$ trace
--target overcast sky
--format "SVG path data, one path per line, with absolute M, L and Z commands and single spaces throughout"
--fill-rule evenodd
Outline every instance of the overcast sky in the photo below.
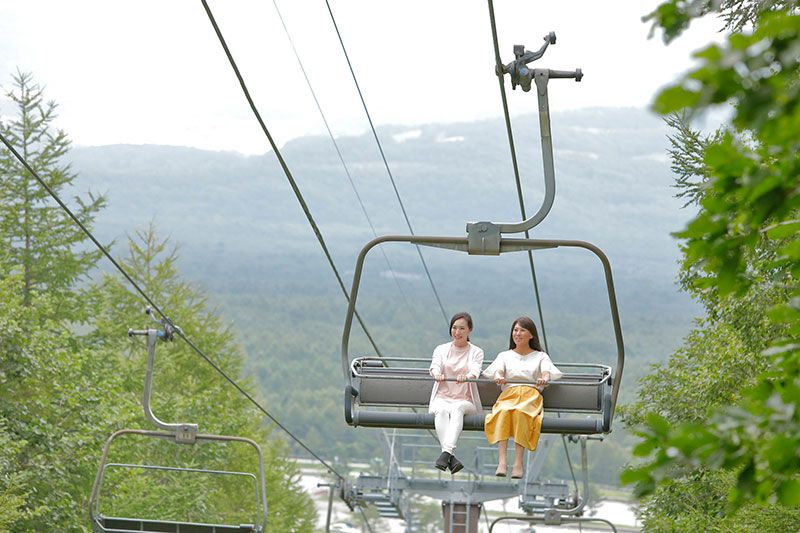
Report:
M 0 85 L 8 89 L 15 69 L 33 73 L 59 107 L 59 124 L 77 145 L 144 143 L 180 145 L 253 154 L 264 153 L 269 147 L 250 111 L 199 0 L 141 0 L 125 2 L 102 0 L 0 0 Z M 501 115 L 502 111 L 496 77 L 487 3 L 479 0 L 329 0 L 376 125 L 468 121 Z M 684 37 L 666 48 L 658 34 L 648 41 L 649 25 L 639 19 L 659 3 L 651 0 L 553 0 L 547 1 L 495 0 L 502 59 L 510 62 L 514 43 L 538 50 L 546 33 L 555 30 L 558 40 L 534 66 L 561 69 L 583 68 L 584 81 L 556 80 L 549 85 L 552 111 L 600 106 L 648 106 L 657 89 L 691 66 L 690 52 L 714 39 L 719 22 L 711 20 L 696 26 Z M 271 0 L 210 0 L 211 7 L 270 130 L 280 144 L 300 135 L 325 131 Z M 323 0 L 276 0 L 335 135 L 363 132 L 368 125 Z M 509 92 L 511 112 L 516 115 L 536 110 L 535 93 Z M 0 113 L 9 114 L 8 102 L 0 101 Z

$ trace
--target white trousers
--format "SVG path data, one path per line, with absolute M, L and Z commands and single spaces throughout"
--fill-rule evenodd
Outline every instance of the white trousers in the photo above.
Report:
M 464 414 L 475 414 L 476 410 L 472 402 L 463 400 L 452 400 L 437 398 L 432 403 L 429 410 L 435 414 L 435 429 L 443 452 L 453 453 L 456 447 L 457 441 L 463 428 Z

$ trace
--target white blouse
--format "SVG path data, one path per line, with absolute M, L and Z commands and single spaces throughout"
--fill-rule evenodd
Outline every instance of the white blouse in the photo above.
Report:
M 544 372 L 549 372 L 551 381 L 562 378 L 563 374 L 552 362 L 547 353 L 539 351 L 534 351 L 525 355 L 520 355 L 513 350 L 508 350 L 498 354 L 490 366 L 483 371 L 482 375 L 494 379 L 495 375 L 502 376 L 508 381 L 529 381 L 529 384 L 505 384 L 501 386 L 501 390 L 505 390 L 509 387 L 518 385 L 535 387 L 535 381 L 541 377 Z
M 453 342 L 449 342 L 438 346 L 434 350 L 432 356 L 432 360 L 429 370 L 431 376 L 443 373 L 443 368 L 450 355 L 450 348 Z M 483 363 L 484 353 L 482 349 L 468 342 L 468 367 L 467 377 L 473 379 L 478 377 Z M 482 413 L 482 406 L 476 382 L 468 382 L 470 393 L 470 398 L 463 398 L 473 403 L 477 413 Z M 433 402 L 436 397 L 440 383 L 434 380 L 429 404 Z

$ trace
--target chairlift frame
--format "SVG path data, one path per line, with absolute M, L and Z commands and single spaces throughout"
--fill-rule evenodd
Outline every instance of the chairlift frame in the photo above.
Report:
M 528 69 L 527 64 L 542 57 L 549 45 L 556 42 L 555 32 L 550 32 L 544 38 L 545 44 L 536 52 L 527 52 L 522 44 L 515 46 L 515 60 L 507 65 L 500 64 L 499 54 L 496 72 L 502 84 L 505 73 L 511 75 L 513 89 L 520 84 L 525 92 L 531 89 L 531 80 L 536 85 L 544 171 L 545 193 L 540 208 L 533 216 L 521 222 L 499 223 L 485 221 L 466 224 L 467 237 L 389 235 L 375 238 L 363 247 L 357 258 L 342 336 L 341 359 L 345 390 L 344 407 L 346 423 L 353 426 L 411 428 L 434 428 L 434 414 L 428 413 L 363 410 L 359 406 L 379 402 L 380 396 L 388 391 L 398 394 L 404 401 L 396 402 L 394 406 L 427 406 L 427 400 L 413 384 L 415 380 L 426 381 L 433 385 L 433 378 L 419 373 L 415 375 L 403 369 L 395 370 L 384 364 L 378 375 L 359 374 L 355 365 L 356 358 L 350 359 L 349 342 L 365 258 L 372 248 L 385 243 L 404 243 L 448 249 L 475 255 L 500 255 L 504 253 L 562 248 L 582 248 L 596 255 L 603 266 L 618 358 L 614 368 L 607 367 L 599 381 L 584 382 L 577 376 L 567 374 L 564 380 L 556 381 L 544 390 L 546 412 L 568 412 L 552 402 L 553 397 L 567 398 L 571 394 L 584 396 L 588 386 L 596 386 L 599 402 L 588 401 L 577 410 L 601 414 L 601 419 L 581 419 L 544 416 L 542 433 L 581 434 L 610 433 L 624 365 L 624 346 L 610 263 L 606 255 L 596 245 L 578 240 L 511 238 L 502 234 L 526 233 L 545 219 L 552 207 L 555 196 L 555 178 L 553 148 L 550 124 L 548 85 L 550 79 L 573 79 L 579 83 L 584 75 L 581 69 L 566 71 L 542 68 Z M 465 416 L 464 430 L 483 430 L 484 416 L 478 414 Z M 380 380 L 382 392 L 370 393 L 370 380 Z M 474 380 L 485 387 L 489 380 Z
M 470 253 L 470 238 L 460 237 L 387 235 L 373 239 L 363 247 L 358 256 L 354 272 L 351 293 L 342 336 L 341 361 L 345 384 L 345 421 L 352 426 L 412 428 L 434 428 L 434 414 L 427 413 L 363 410 L 358 407 L 375 402 L 382 393 L 370 394 L 369 380 L 382 379 L 382 390 L 398 394 L 407 400 L 396 405 L 427 406 L 429 395 L 421 399 L 419 391 L 409 384 L 418 381 L 426 381 L 433 385 L 433 379 L 425 372 L 410 376 L 407 370 L 384 366 L 377 375 L 361 372 L 352 364 L 359 358 L 350 359 L 349 343 L 365 258 L 370 250 L 380 244 L 392 242 L 407 243 L 441 248 Z M 565 374 L 563 382 L 555 381 L 545 390 L 545 413 L 562 410 L 548 406 L 547 396 L 569 396 L 568 390 L 582 395 L 580 388 L 596 386 L 602 399 L 599 406 L 589 401 L 580 410 L 602 414 L 601 419 L 581 419 L 544 416 L 542 427 L 542 433 L 584 434 L 610 433 L 619 390 L 620 380 L 624 366 L 624 347 L 611 267 L 607 256 L 596 246 L 585 241 L 571 240 L 502 238 L 497 242 L 498 254 L 518 251 L 541 250 L 556 248 L 581 248 L 592 252 L 601 262 L 605 278 L 617 352 L 616 368 L 606 367 L 603 375 L 596 381 L 581 382 L 580 376 Z M 483 430 L 484 417 L 480 414 L 465 416 L 464 430 Z M 477 379 L 477 383 L 491 383 L 491 380 Z
M 236 531 L 242 533 L 262 533 L 266 530 L 268 512 L 264 463 L 262 448 L 254 440 L 243 437 L 198 433 L 198 424 L 162 422 L 153 412 L 150 404 L 156 344 L 159 339 L 170 341 L 179 329 L 166 320 L 161 320 L 164 329 L 128 330 L 128 336 L 146 336 L 148 351 L 143 399 L 144 416 L 163 431 L 135 429 L 121 429 L 112 434 L 105 443 L 89 501 L 90 519 L 94 533 L 131 533 L 137 531 L 166 531 L 178 533 L 189 531 L 196 533 L 219 533 Z M 255 483 L 256 507 L 255 520 L 253 524 L 229 525 L 142 519 L 140 518 L 103 516 L 100 512 L 100 495 L 107 468 L 117 466 L 198 473 L 213 475 L 237 475 L 251 476 Z M 135 435 L 172 441 L 180 445 L 193 445 L 199 442 L 233 442 L 247 444 L 255 450 L 258 458 L 259 476 L 252 473 L 155 465 L 133 465 L 108 462 L 108 455 L 112 442 L 125 435 Z M 152 316 L 150 308 L 145 312 Z

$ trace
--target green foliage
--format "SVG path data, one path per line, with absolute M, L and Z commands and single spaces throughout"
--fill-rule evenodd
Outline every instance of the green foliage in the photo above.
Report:
M 0 155 L 0 239 L 4 256 L 21 271 L 23 276 L 25 301 L 28 305 L 34 292 L 48 291 L 58 304 L 54 311 L 67 315 L 80 303 L 79 292 L 75 290 L 75 283 L 86 275 L 99 258 L 99 252 L 79 250 L 78 246 L 86 239 L 85 235 L 51 199 L 48 193 L 8 150 L 1 150 Z M 45 102 L 43 88 L 34 83 L 30 74 L 18 72 L 13 79 L 13 88 L 5 93 L 15 106 L 17 114 L 6 122 L 0 122 L 0 131 L 53 191 L 58 193 L 71 186 L 76 176 L 63 161 L 70 144 L 65 132 L 52 128 L 57 104 L 51 101 Z M 105 198 L 89 193 L 86 198 L 74 197 L 74 213 L 85 226 L 90 226 L 96 214 L 105 205 Z
M 668 151 L 672 162 L 671 169 L 676 177 L 675 187 L 679 189 L 677 197 L 686 199 L 685 207 L 691 204 L 699 203 L 708 179 L 707 168 L 703 160 L 703 155 L 706 147 L 719 141 L 722 133 L 719 129 L 711 135 L 704 135 L 692 128 L 685 113 L 670 113 L 665 120 L 675 133 L 668 137 L 671 147 Z
M 652 33 L 658 28 L 662 28 L 664 40 L 667 44 L 682 34 L 690 25 L 694 19 L 710 13 L 716 13 L 724 22 L 724 29 L 735 31 L 740 31 L 747 27 L 756 23 L 762 15 L 769 12 L 790 10 L 795 7 L 796 2 L 792 0 L 670 0 L 661 4 L 652 12 L 642 19 L 653 22 Z
M 152 327 L 143 317 L 141 301 L 118 276 L 105 275 L 99 282 L 87 283 L 87 273 L 97 266 L 98 253 L 86 251 L 85 235 L 51 202 L 37 182 L 4 150 L 0 155 L 0 383 L 0 531 L 89 531 L 87 505 L 103 443 L 113 431 L 127 427 L 149 427 L 142 416 L 141 401 L 146 349 L 140 338 L 127 339 L 127 327 Z M 315 515 L 312 503 L 298 485 L 298 468 L 286 458 L 287 446 L 264 425 L 261 414 L 183 342 L 159 346 L 153 406 L 161 419 L 198 422 L 202 432 L 253 438 L 263 446 L 270 514 L 269 531 L 312 531 Z M 152 470 L 114 468 L 110 470 L 101 497 L 101 510 L 154 518 L 241 523 L 255 521 L 255 493 L 252 484 L 235 481 L 214 483 L 207 476 L 152 474 Z M 157 238 L 152 226 L 130 241 L 128 257 L 122 262 L 134 278 L 167 309 L 219 367 L 238 379 L 242 369 L 243 352 L 219 315 L 209 308 L 207 297 L 179 277 L 175 248 Z M 57 193 L 70 187 L 75 176 L 60 161 L 69 145 L 64 132 L 50 132 L 56 104 L 43 102 L 42 91 L 27 74 L 18 74 L 9 97 L 18 105 L 19 117 L 1 125 L 2 131 Z M 126 437 L 114 441 L 109 459 L 117 462 L 258 472 L 255 450 L 241 444 L 183 446 L 159 440 Z M 88 226 L 104 201 L 90 196 L 89 201 L 75 200 L 78 217 Z M 245 379 L 240 382 L 252 393 L 252 384 Z
M 785 9 L 755 9 L 754 32 L 731 34 L 723 46 L 712 45 L 696 54 L 702 64 L 678 84 L 661 92 L 654 106 L 659 112 L 698 111 L 720 103 L 733 105 L 733 129 L 704 147 L 705 183 L 698 214 L 678 236 L 685 239 L 684 281 L 711 311 L 712 330 L 690 338 L 684 353 L 675 358 L 677 376 L 692 366 L 684 355 L 701 357 L 697 370 L 710 372 L 715 359 L 720 364 L 733 365 L 732 379 L 744 361 L 719 342 L 734 333 L 744 344 L 744 351 L 758 350 L 764 361 L 753 366 L 737 392 L 709 373 L 709 386 L 705 404 L 714 407 L 708 416 L 693 406 L 698 396 L 661 413 L 651 409 L 632 418 L 644 423 L 635 455 L 648 459 L 643 465 L 626 471 L 622 481 L 635 484 L 638 494 L 650 494 L 660 485 L 656 499 L 674 482 L 668 480 L 708 468 L 736 475 L 726 494 L 728 512 L 759 504 L 793 507 L 800 505 L 800 364 L 800 292 L 797 281 L 800 274 L 800 245 L 797 218 L 800 196 L 798 185 L 800 132 L 800 18 L 791 4 Z M 654 16 L 668 41 L 683 30 L 694 17 L 717 4 L 673 1 L 661 5 Z M 665 402 L 665 394 L 686 394 L 688 390 L 667 385 L 659 392 L 651 383 L 647 391 Z M 713 357 L 702 357 L 703 350 L 710 347 Z M 736 327 L 750 321 L 749 329 Z
M 262 423 L 263 415 L 209 365 L 202 362 L 186 342 L 158 345 L 152 405 L 157 417 L 167 421 L 198 421 L 201 425 L 200 432 L 248 437 L 267 445 L 264 450 L 270 513 L 269 528 L 273 531 L 311 531 L 315 514 L 309 498 L 295 486 L 299 471 L 285 458 L 286 444 L 274 437 Z M 124 515 L 140 513 L 161 518 L 236 523 L 252 522 L 254 497 L 253 487 L 234 478 L 200 476 L 156 474 L 144 470 L 117 475 L 118 485 L 109 488 L 111 508 Z M 241 374 L 242 351 L 218 314 L 208 310 L 207 298 L 196 288 L 180 280 L 176 265 L 177 251 L 165 241 L 159 240 L 152 225 L 130 243 L 129 254 L 121 263 L 149 295 L 158 295 L 159 304 L 170 310 L 170 318 L 228 374 L 237 377 Z M 107 276 L 102 283 L 95 342 L 129 353 L 117 371 L 132 377 L 133 390 L 140 389 L 145 370 L 145 347 L 140 338 L 118 342 L 126 324 L 149 327 L 143 314 L 140 300 L 119 277 Z M 136 442 L 118 447 L 115 462 L 158 465 L 167 456 L 174 466 L 248 472 L 258 472 L 255 452 L 244 445 L 208 445 L 186 448 L 178 445 L 162 446 Z M 253 385 L 246 379 L 239 382 L 248 390 Z M 139 412 L 138 402 L 131 401 L 131 408 Z
M 724 324 L 701 323 L 697 326 L 706 326 L 693 331 L 687 338 L 684 344 L 666 364 L 654 365 L 650 374 L 641 379 L 637 401 L 620 408 L 625 424 L 634 427 L 641 425 L 649 414 L 655 413 L 672 423 L 684 421 L 704 421 L 709 408 L 735 403 L 740 397 L 742 389 L 753 384 L 755 375 L 764 369 L 765 362 L 758 352 L 751 349 L 745 341 L 731 327 Z

